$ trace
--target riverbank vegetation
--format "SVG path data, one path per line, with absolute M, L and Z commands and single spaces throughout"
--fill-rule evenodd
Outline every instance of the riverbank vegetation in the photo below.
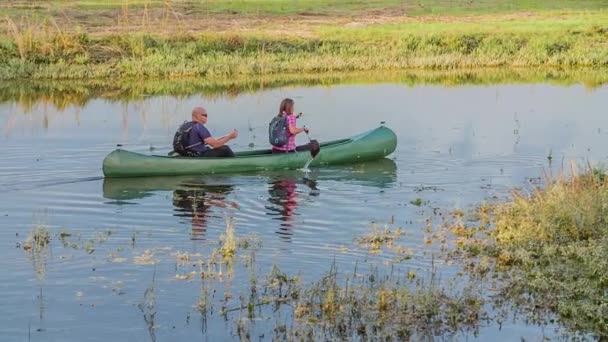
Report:
M 460 222 L 450 226 L 450 230 L 458 236 L 457 247 L 450 257 L 459 259 L 466 258 L 468 275 L 492 282 L 495 304 L 524 313 L 530 322 L 541 324 L 553 323 L 555 319 L 571 331 L 590 334 L 601 339 L 608 337 L 608 251 L 608 179 L 604 171 L 589 168 L 580 174 L 573 167 L 569 177 L 564 175 L 545 177 L 544 186 L 527 193 L 519 191 L 514 193 L 511 200 L 504 203 L 480 207 L 475 219 L 476 223 L 467 224 Z
M 608 32 L 608 12 L 602 8 L 602 1 L 556 1 L 550 9 L 537 2 L 429 1 L 418 5 L 404 1 L 357 2 L 337 1 L 309 4 L 296 1 L 265 2 L 261 1 L 218 2 L 212 1 L 201 3 L 162 1 L 124 1 L 109 5 L 93 1 L 83 1 L 70 5 L 60 1 L 49 1 L 45 5 L 33 6 L 21 1 L 10 1 L 3 6 L 4 15 L 0 31 L 0 79 L 176 78 L 181 77 L 234 78 L 276 74 L 300 74 L 372 70 L 477 68 L 482 67 L 608 67 L 608 47 L 605 43 Z

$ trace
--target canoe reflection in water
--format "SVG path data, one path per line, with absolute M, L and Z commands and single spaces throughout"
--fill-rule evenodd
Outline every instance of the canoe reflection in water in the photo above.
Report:
M 266 214 L 279 222 L 277 232 L 282 239 L 290 240 L 298 223 L 298 216 L 306 203 L 321 195 L 320 184 L 335 182 L 352 186 L 377 187 L 381 189 L 393 187 L 396 183 L 396 165 L 393 160 L 385 158 L 377 161 L 362 163 L 348 166 L 315 168 L 309 173 L 295 170 L 271 171 L 226 175 L 118 178 L 105 178 L 103 185 L 103 196 L 108 199 L 112 199 L 112 204 L 125 205 L 142 203 L 144 198 L 158 195 L 164 192 L 171 192 L 172 215 L 192 220 L 192 239 L 203 239 L 210 223 L 220 229 L 224 229 L 224 215 L 233 215 L 232 211 L 239 208 L 239 203 L 235 202 L 234 190 L 238 187 L 256 193 L 258 189 L 268 193 L 268 197 L 262 199 Z M 252 198 L 247 198 L 241 205 L 251 204 Z
M 186 218 L 190 218 L 192 226 L 192 240 L 204 240 L 205 238 L 208 223 L 207 221 L 212 207 L 225 208 L 231 207 L 238 208 L 238 203 L 226 200 L 226 196 L 231 192 L 233 187 L 228 185 L 216 185 L 214 186 L 208 186 L 194 190 L 173 190 L 173 203 L 175 212 L 174 216 Z
M 186 176 L 188 177 L 149 177 L 116 179 L 104 178 L 103 191 L 104 197 L 116 201 L 112 203 L 121 205 L 136 204 L 133 200 L 146 198 L 167 190 L 172 192 L 173 215 L 191 221 L 191 239 L 204 241 L 210 217 L 216 218 L 223 222 L 223 216 L 225 211 L 232 208 L 238 209 L 238 203 L 226 199 L 235 187 L 231 184 L 226 184 L 227 179 L 223 177 L 215 178 Z

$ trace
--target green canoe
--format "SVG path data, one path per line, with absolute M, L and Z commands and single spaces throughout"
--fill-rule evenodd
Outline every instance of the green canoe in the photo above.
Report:
M 132 177 L 189 175 L 223 173 L 229 173 L 268 170 L 293 169 L 302 168 L 311 156 L 309 152 L 303 152 L 279 154 L 273 154 L 270 149 L 261 150 L 236 152 L 234 158 L 200 158 L 148 155 L 117 149 L 110 153 L 103 161 L 103 172 L 106 177 Z M 321 151 L 309 166 L 329 165 L 351 163 L 380 159 L 392 153 L 396 149 L 397 139 L 395 133 L 384 125 L 350 138 L 320 143 Z

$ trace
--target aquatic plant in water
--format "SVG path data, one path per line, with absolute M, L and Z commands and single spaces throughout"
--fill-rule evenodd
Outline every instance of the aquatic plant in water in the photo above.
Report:
M 491 278 L 496 285 L 497 295 L 493 297 L 496 307 L 514 308 L 528 317 L 531 322 L 541 324 L 551 322 L 555 319 L 573 333 L 590 334 L 601 339 L 608 338 L 608 233 L 608 180 L 604 171 L 588 167 L 581 172 L 572 166 L 570 175 L 544 176 L 543 187 L 534 188 L 531 193 L 515 192 L 509 202 L 483 206 L 477 220 L 466 223 L 458 222 L 448 228 L 460 237 L 459 244 L 449 257 L 457 259 L 465 258 L 464 262 L 472 276 L 482 279 Z

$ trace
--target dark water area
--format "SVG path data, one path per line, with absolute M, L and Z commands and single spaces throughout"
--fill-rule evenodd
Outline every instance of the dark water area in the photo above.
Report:
M 603 164 L 608 154 L 608 117 L 606 113 L 608 87 L 603 86 L 590 90 L 580 85 L 563 86 L 544 84 L 465 86 L 409 86 L 386 84 L 288 87 L 230 96 L 159 96 L 123 101 L 97 99 L 59 109 L 43 99 L 32 104 L 9 101 L 0 104 L 0 254 L 2 292 L 0 296 L 0 340 L 7 341 L 198 339 L 213 341 L 239 339 L 237 328 L 242 316 L 237 309 L 223 318 L 219 308 L 238 308 L 251 287 L 251 278 L 266 276 L 274 266 L 291 275 L 300 275 L 303 283 L 314 281 L 333 266 L 350 273 L 357 263 L 394 268 L 393 272 L 429 274 L 434 250 L 423 242 L 426 219 L 456 209 L 468 210 L 485 201 L 505 200 L 512 188 L 535 186 L 543 173 L 570 169 L 570 165 Z M 379 125 L 382 120 L 398 134 L 398 149 L 386 159 L 367 163 L 302 170 L 199 176 L 127 179 L 103 179 L 101 160 L 118 144 L 137 152 L 166 154 L 177 125 L 188 119 L 191 108 L 203 104 L 209 112 L 208 128 L 217 137 L 237 128 L 240 136 L 230 144 L 235 151 L 267 147 L 267 125 L 283 97 L 293 97 L 297 110 L 305 113 L 297 122 L 310 128 L 310 137 L 323 141 L 348 137 Z M 233 220 L 236 236 L 247 239 L 257 246 L 252 258 L 252 247 L 237 255 L 238 262 L 208 287 L 208 302 L 217 303 L 205 315 L 200 311 L 201 291 L 200 268 L 181 263 L 180 254 L 209 256 L 226 230 L 227 220 Z M 483 326 L 477 336 L 463 331 L 457 339 L 515 339 L 538 340 L 554 334 L 556 326 L 539 327 L 517 320 L 502 324 Z M 412 253 L 410 259 L 394 263 L 395 251 L 372 253 L 354 239 L 367 234 L 373 226 L 403 229 L 399 244 Z M 291 320 L 267 308 L 249 323 L 253 340 L 271 340 L 276 320 Z M 23 248 L 32 228 L 48 229 L 51 243 L 37 255 Z M 445 280 L 456 271 L 438 262 Z M 298 136 L 298 143 L 305 143 L 306 136 Z

